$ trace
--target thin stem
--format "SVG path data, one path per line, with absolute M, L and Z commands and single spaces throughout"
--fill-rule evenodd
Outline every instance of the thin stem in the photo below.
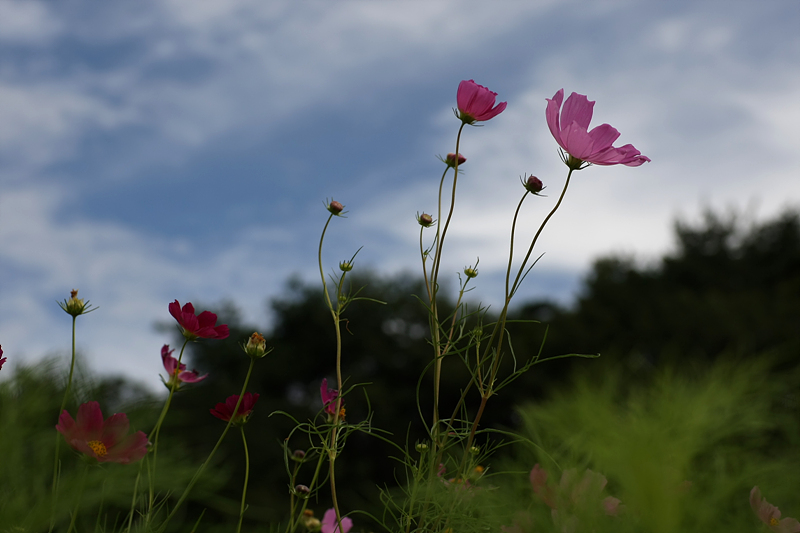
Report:
M 166 526 L 186 499 L 188 495 L 207 467 L 218 449 L 231 426 L 242 400 L 254 367 L 255 359 L 251 357 L 250 365 L 237 403 L 233 411 L 234 415 L 229 419 L 225 428 L 214 447 L 207 458 L 194 475 L 185 489 L 180 498 L 159 529 L 159 531 L 164 531 Z
M 52 488 L 52 496 L 51 519 L 49 532 L 53 530 L 55 522 L 55 508 L 57 504 L 58 489 L 59 467 L 60 463 L 59 458 L 61 435 L 56 431 L 55 440 L 55 449 Z M 76 357 L 76 323 L 77 315 L 72 315 L 72 344 L 70 370 L 67 384 L 58 414 L 59 419 L 64 410 L 71 388 L 72 383 Z
M 249 468 L 250 464 L 249 455 L 247 444 L 244 431 L 244 425 L 240 426 L 240 427 L 244 449 L 246 465 L 245 468 L 245 476 L 242 494 L 239 522 L 237 529 L 237 533 L 241 532 L 241 527 L 245 510 L 246 495 L 249 477 Z
M 128 524 L 126 529 L 127 533 L 130 533 L 135 512 L 135 506 L 137 497 L 138 487 L 141 476 L 142 462 L 140 462 L 138 471 L 134 486 L 131 507 L 129 514 Z
M 75 507 L 72 514 L 71 520 L 66 533 L 71 533 L 75 525 L 77 519 L 79 508 L 85 486 L 85 482 L 90 464 L 86 464 L 80 482 L 78 494 L 76 500 Z
M 152 513 L 155 502 L 155 480 L 157 459 L 158 445 L 161 428 L 170 406 L 173 396 L 179 385 L 178 379 L 168 375 L 169 393 L 156 424 L 150 435 L 154 435 L 152 451 L 152 465 L 148 466 L 149 489 L 148 510 L 145 521 L 147 526 L 152 518 Z M 187 337 L 182 346 L 179 356 L 176 368 L 176 375 L 180 370 L 180 366 L 184 352 L 189 340 Z

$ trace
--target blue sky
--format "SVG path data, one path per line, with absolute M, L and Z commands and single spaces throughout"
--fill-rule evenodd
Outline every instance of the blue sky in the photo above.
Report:
M 544 256 L 518 297 L 570 300 L 594 257 L 625 252 L 646 263 L 671 249 L 674 218 L 697 219 L 704 208 L 738 209 L 757 221 L 799 204 L 800 184 L 794 166 L 800 133 L 800 1 L 587 1 L 316 2 L 245 0 L 173 0 L 122 2 L 0 0 L 0 342 L 11 364 L 65 351 L 69 344 L 69 318 L 55 305 L 74 288 L 102 309 L 80 320 L 79 345 L 94 370 L 123 373 L 158 386 L 159 348 L 169 338 L 153 330 L 153 323 L 166 320 L 169 301 L 236 302 L 250 321 L 268 327 L 267 299 L 279 293 L 291 273 L 315 280 L 317 237 L 327 214 L 321 203 L 330 196 L 347 204 L 348 219 L 335 221 L 324 255 L 330 268 L 363 245 L 357 265 L 386 273 L 418 271 L 416 211 L 433 211 L 441 165 L 434 156 L 453 151 L 458 122 L 452 115 L 458 82 L 471 78 L 499 93 L 508 110 L 482 127 L 466 130 L 461 150 L 468 158 L 443 271 L 454 274 L 480 257 L 481 270 L 475 295 L 496 306 L 511 216 L 520 195 L 519 175 L 533 173 L 546 182 L 548 198 L 529 203 L 519 231 L 532 233 L 553 202 L 566 174 L 544 120 L 545 100 L 562 87 L 596 100 L 594 124 L 608 122 L 621 132 L 620 144 L 632 143 L 654 161 L 641 167 L 593 167 L 577 174 L 563 206 L 539 243 Z

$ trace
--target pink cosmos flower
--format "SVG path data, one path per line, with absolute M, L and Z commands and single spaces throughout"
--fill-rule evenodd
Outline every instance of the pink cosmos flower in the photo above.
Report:
M 781 512 L 777 507 L 769 503 L 762 495 L 758 486 L 754 486 L 750 494 L 750 503 L 753 510 L 762 522 L 766 524 L 771 530 L 777 533 L 800 533 L 800 522 L 794 518 L 785 518 L 781 520 Z
M 327 380 L 325 377 L 321 383 L 320 391 L 325 413 L 326 411 L 330 416 L 334 416 L 336 412 L 336 400 L 339 394 L 338 390 L 334 389 L 329 389 L 327 386 Z
M 335 511 L 332 507 L 326 511 L 321 522 L 321 533 L 338 533 L 339 530 Z M 348 533 L 353 525 L 353 521 L 348 517 L 342 517 L 341 521 L 343 533 Z
M 253 410 L 256 402 L 260 395 L 256 393 L 246 392 L 243 397 L 234 417 L 234 410 L 239 399 L 239 395 L 233 395 L 228 397 L 224 403 L 217 403 L 214 409 L 210 409 L 210 413 L 214 416 L 224 421 L 228 421 L 233 418 L 232 424 L 244 424 Z
M 2 358 L 3 352 L 1 345 L 0 348 L 0 369 L 2 369 L 3 364 L 6 362 L 7 358 Z
M 182 382 L 191 383 L 197 383 L 207 378 L 208 374 L 200 376 L 198 372 L 194 370 L 190 371 L 186 371 L 186 365 L 182 363 L 179 366 L 178 360 L 171 355 L 175 350 L 169 350 L 169 345 L 164 345 L 161 350 L 161 354 L 163 365 L 168 374 L 169 379 L 166 383 L 170 388 L 173 384 L 177 390 Z
M 183 330 L 183 334 L 187 339 L 192 340 L 199 338 L 224 339 L 229 336 L 229 329 L 227 325 L 222 325 L 216 326 L 217 315 L 208 311 L 204 311 L 196 317 L 193 305 L 190 303 L 185 304 L 182 309 L 177 299 L 173 303 L 169 304 L 169 312 L 176 320 Z
M 59 424 L 55 427 L 64 437 L 67 443 L 74 449 L 100 462 L 113 462 L 125 464 L 137 461 L 146 455 L 148 440 L 146 435 L 140 430 L 128 436 L 129 422 L 125 414 L 115 414 L 104 421 L 98 402 L 92 401 L 81 405 L 78 410 L 77 420 L 73 420 L 68 411 L 64 410 L 59 418 Z
M 550 131 L 561 148 L 570 155 L 577 169 L 583 161 L 599 165 L 610 165 L 623 164 L 629 166 L 638 166 L 651 160 L 630 144 L 618 148 L 611 145 L 620 135 L 618 131 L 608 124 L 603 124 L 588 131 L 593 112 L 594 101 L 589 101 L 586 96 L 573 92 L 567 99 L 562 108 L 564 90 L 560 89 L 552 99 L 547 99 L 546 118 Z
M 500 114 L 507 107 L 507 102 L 501 102 L 495 106 L 497 94 L 471 80 L 464 80 L 460 82 L 457 93 L 458 118 L 468 124 L 473 124 L 478 121 L 486 121 Z

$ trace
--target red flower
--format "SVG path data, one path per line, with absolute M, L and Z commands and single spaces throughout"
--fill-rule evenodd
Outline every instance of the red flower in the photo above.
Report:
M 169 345 L 164 345 L 161 350 L 161 354 L 163 365 L 169 376 L 169 380 L 165 383 L 170 387 L 174 384 L 177 390 L 182 382 L 193 383 L 199 382 L 207 378 L 208 374 L 200 376 L 198 372 L 194 370 L 190 371 L 186 371 L 186 365 L 182 363 L 178 366 L 178 360 L 171 355 L 175 350 L 169 350 Z
M 234 417 L 234 410 L 239 399 L 239 395 L 233 395 L 228 397 L 224 403 L 218 403 L 214 409 L 210 409 L 210 413 L 214 416 L 224 421 L 230 421 L 233 417 L 233 424 L 244 424 L 254 408 L 255 404 L 259 397 L 259 394 L 255 393 L 246 392 L 243 397 Z
M 459 112 L 458 118 L 468 124 L 472 124 L 478 121 L 487 121 L 504 111 L 508 102 L 501 102 L 495 106 L 497 93 L 491 91 L 487 88 L 480 85 L 471 80 L 465 80 L 460 82 L 457 92 L 457 104 Z
M 169 304 L 169 311 L 179 324 L 183 330 L 183 334 L 187 339 L 192 340 L 199 338 L 224 339 L 229 336 L 229 329 L 227 325 L 223 325 L 215 326 L 217 319 L 217 315 L 208 311 L 205 311 L 196 317 L 193 305 L 190 303 L 185 304 L 182 309 L 178 301 L 176 299 L 173 303 Z
M 148 440 L 146 435 L 141 430 L 126 436 L 129 428 L 129 422 L 125 414 L 115 414 L 104 421 L 98 402 L 93 401 L 82 404 L 79 408 L 76 422 L 65 409 L 59 418 L 59 424 L 55 427 L 64 437 L 67 443 L 74 449 L 100 462 L 113 462 L 125 464 L 137 461 L 146 455 Z

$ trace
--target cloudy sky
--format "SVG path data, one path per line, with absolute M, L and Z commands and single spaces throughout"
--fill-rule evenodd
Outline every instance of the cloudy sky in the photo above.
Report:
M 739 209 L 757 221 L 800 203 L 800 184 L 795 166 L 800 128 L 800 0 L 746 0 L 456 1 L 141 0 L 134 2 L 0 0 L 0 342 L 10 362 L 31 362 L 68 348 L 70 319 L 56 305 L 73 287 L 101 309 L 79 320 L 79 345 L 96 371 L 123 373 L 158 385 L 159 348 L 169 337 L 152 329 L 155 322 L 168 320 L 167 304 L 175 299 L 215 304 L 227 298 L 240 305 L 247 320 L 268 327 L 267 298 L 279 294 L 291 273 L 314 280 L 319 233 L 327 215 L 322 202 L 332 197 L 347 205 L 348 218 L 334 220 L 324 256 L 328 269 L 363 245 L 356 267 L 387 273 L 418 270 L 416 211 L 434 211 L 441 166 L 435 155 L 453 151 L 458 124 L 452 113 L 458 82 L 469 78 L 496 91 L 508 110 L 479 128 L 466 128 L 460 149 L 467 157 L 443 272 L 450 277 L 480 256 L 477 296 L 490 305 L 500 301 L 498 280 L 506 259 L 510 218 L 522 191 L 518 177 L 532 172 L 546 183 L 548 198 L 527 200 L 519 237 L 528 240 L 562 187 L 566 174 L 544 120 L 545 100 L 562 87 L 596 100 L 594 124 L 609 122 L 621 132 L 620 144 L 632 143 L 653 161 L 641 167 L 593 167 L 577 173 L 563 205 L 540 241 L 539 252 L 546 252 L 518 297 L 571 301 L 593 257 L 626 252 L 645 262 L 671 249 L 673 220 L 696 220 L 704 208 Z

